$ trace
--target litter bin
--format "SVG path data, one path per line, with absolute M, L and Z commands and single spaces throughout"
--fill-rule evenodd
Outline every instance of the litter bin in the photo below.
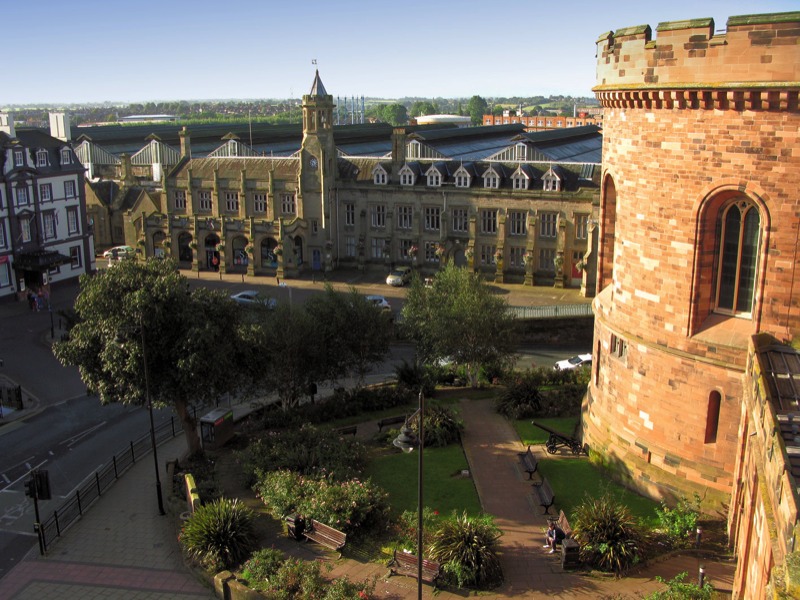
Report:
M 286 517 L 287 531 L 288 536 L 296 540 L 301 541 L 304 537 L 303 533 L 305 529 L 305 523 L 302 516 L 296 514 Z
M 580 549 L 578 543 L 573 539 L 567 538 L 562 541 L 562 568 L 572 568 L 580 566 Z

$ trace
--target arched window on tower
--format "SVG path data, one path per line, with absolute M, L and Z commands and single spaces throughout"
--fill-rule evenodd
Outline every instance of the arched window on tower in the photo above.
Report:
M 721 225 L 719 254 L 720 258 L 716 275 L 716 312 L 745 317 L 751 317 L 753 309 L 756 275 L 758 267 L 758 255 L 760 244 L 761 219 L 757 208 L 751 202 L 740 200 L 721 210 L 720 227 Z
M 718 430 L 721 404 L 721 394 L 717 391 L 712 391 L 709 396 L 708 401 L 704 443 L 708 444 L 712 443 L 716 443 Z

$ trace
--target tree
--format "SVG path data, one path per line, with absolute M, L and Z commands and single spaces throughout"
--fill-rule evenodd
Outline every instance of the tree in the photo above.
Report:
M 437 114 L 438 110 L 435 104 L 429 101 L 417 101 L 413 103 L 409 113 L 413 117 L 423 116 L 428 115 Z
M 432 363 L 447 357 L 456 364 L 465 366 L 472 385 L 476 388 L 480 369 L 484 366 L 507 366 L 511 364 L 516 346 L 514 318 L 509 312 L 505 300 L 493 294 L 490 288 L 480 280 L 478 275 L 455 266 L 451 261 L 438 272 L 431 287 L 425 287 L 419 278 L 414 278 L 408 292 L 402 315 L 410 336 L 417 344 L 417 352 L 425 363 Z
M 471 97 L 467 105 L 467 111 L 471 118 L 471 123 L 474 125 L 480 125 L 483 121 L 483 115 L 487 113 L 488 104 L 487 104 L 486 100 L 479 96 L 476 95 Z
M 238 367 L 245 349 L 238 341 L 241 323 L 239 308 L 222 293 L 203 289 L 189 290 L 186 278 L 179 274 L 173 261 L 152 259 L 142 263 L 132 260 L 123 261 L 98 274 L 81 276 L 81 290 L 75 302 L 75 309 L 79 322 L 71 329 L 68 340 L 54 344 L 54 354 L 62 364 L 77 366 L 89 391 L 98 394 L 101 403 L 147 404 L 147 387 L 154 407 L 173 406 L 183 426 L 190 454 L 202 452 L 195 417 L 190 410 L 190 402 L 216 400 L 221 394 L 230 390 L 230 382 L 238 379 Z
M 379 117 L 380 119 L 393 125 L 397 125 L 406 124 L 408 121 L 408 115 L 406 107 L 401 104 L 396 103 L 383 106 L 379 112 Z
M 365 376 L 371 367 L 383 361 L 388 354 L 391 329 L 388 315 L 379 308 L 370 303 L 353 287 L 347 293 L 335 291 L 330 285 L 326 285 L 324 294 L 315 295 L 306 303 L 306 308 L 317 328 L 315 338 L 325 356 L 321 363 L 327 365 L 326 380 L 335 380 L 343 374 L 355 374 L 358 378 L 358 385 L 362 384 Z

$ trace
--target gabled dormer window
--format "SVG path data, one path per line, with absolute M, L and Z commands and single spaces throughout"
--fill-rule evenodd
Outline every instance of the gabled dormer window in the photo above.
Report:
M 560 191 L 561 187 L 561 182 L 557 175 L 551 170 L 546 173 L 543 177 L 543 191 Z
M 20 167 L 24 165 L 24 153 L 22 149 L 15 149 L 14 152 L 14 167 Z
M 521 171 L 517 171 L 512 178 L 513 185 L 513 189 L 528 189 L 529 185 L 529 179 Z
M 455 181 L 455 186 L 459 188 L 466 188 L 470 187 L 471 177 L 467 171 L 467 170 L 462 167 L 457 170 L 454 177 Z
M 437 187 L 441 186 L 441 174 L 434 168 L 430 168 L 426 174 L 427 178 L 427 186 L 432 187 Z
M 413 186 L 415 182 L 415 177 L 413 172 L 410 168 L 406 166 L 401 169 L 400 174 L 400 181 L 401 185 L 406 186 Z
M 497 173 L 490 169 L 484 174 L 483 179 L 483 184 L 485 188 L 490 188 L 495 189 L 499 188 L 500 179 Z
M 61 151 L 61 163 L 62 165 L 66 165 L 71 164 L 71 153 L 69 149 L 64 147 Z
M 385 169 L 381 166 L 377 166 L 373 171 L 373 181 L 375 185 L 386 185 L 388 182 L 388 175 Z
M 44 149 L 39 149 L 36 153 L 36 167 L 44 167 L 48 166 L 48 152 Z

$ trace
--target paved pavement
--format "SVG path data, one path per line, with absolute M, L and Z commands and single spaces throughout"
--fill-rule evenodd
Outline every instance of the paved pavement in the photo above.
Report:
M 214 592 L 185 566 L 177 543 L 178 519 L 174 514 L 159 516 L 155 496 L 151 462 L 139 460 L 89 511 L 52 545 L 48 556 L 41 557 L 35 547 L 0 583 L 0 599 L 24 600 L 115 598 L 120 600 L 214 598 Z M 504 534 L 500 541 L 500 556 L 506 582 L 497 590 L 481 595 L 488 600 L 511 598 L 639 598 L 659 588 L 655 575 L 668 579 L 685 570 L 694 578 L 702 561 L 706 570 L 706 578 L 720 591 L 731 590 L 734 564 L 690 555 L 667 559 L 620 580 L 562 570 L 559 555 L 550 555 L 542 546 L 546 521 L 533 498 L 527 476 L 518 469 L 517 453 L 524 449 L 510 423 L 493 411 L 489 400 L 460 402 L 461 415 L 466 425 L 463 444 L 484 510 L 493 515 Z M 352 581 L 377 577 L 376 597 L 399 600 L 416 598 L 416 579 L 402 576 L 387 577 L 387 567 L 346 556 L 342 560 L 311 545 L 291 543 L 276 539 L 276 546 L 287 548 L 293 554 L 332 563 L 331 577 L 348 576 Z M 521 286 L 508 286 L 507 293 L 519 303 L 542 304 L 557 303 L 561 294 L 575 295 L 574 290 L 520 290 Z M 162 464 L 183 454 L 186 445 L 181 435 L 158 448 Z M 454 600 L 465 597 L 465 593 L 443 590 L 436 593 L 438 600 Z M 23 418 L 37 407 L 33 398 L 30 407 L 8 416 L 9 420 Z M 553 457 L 537 449 L 541 460 L 577 460 L 572 457 Z M 234 406 L 235 418 L 242 418 L 250 405 Z M 359 427 L 359 434 L 377 429 L 373 422 Z M 311 281 L 293 280 L 296 286 L 320 285 Z M 433 598 L 432 587 L 424 585 L 424 597 Z M 225 279 L 237 280 L 242 276 L 226 274 Z

